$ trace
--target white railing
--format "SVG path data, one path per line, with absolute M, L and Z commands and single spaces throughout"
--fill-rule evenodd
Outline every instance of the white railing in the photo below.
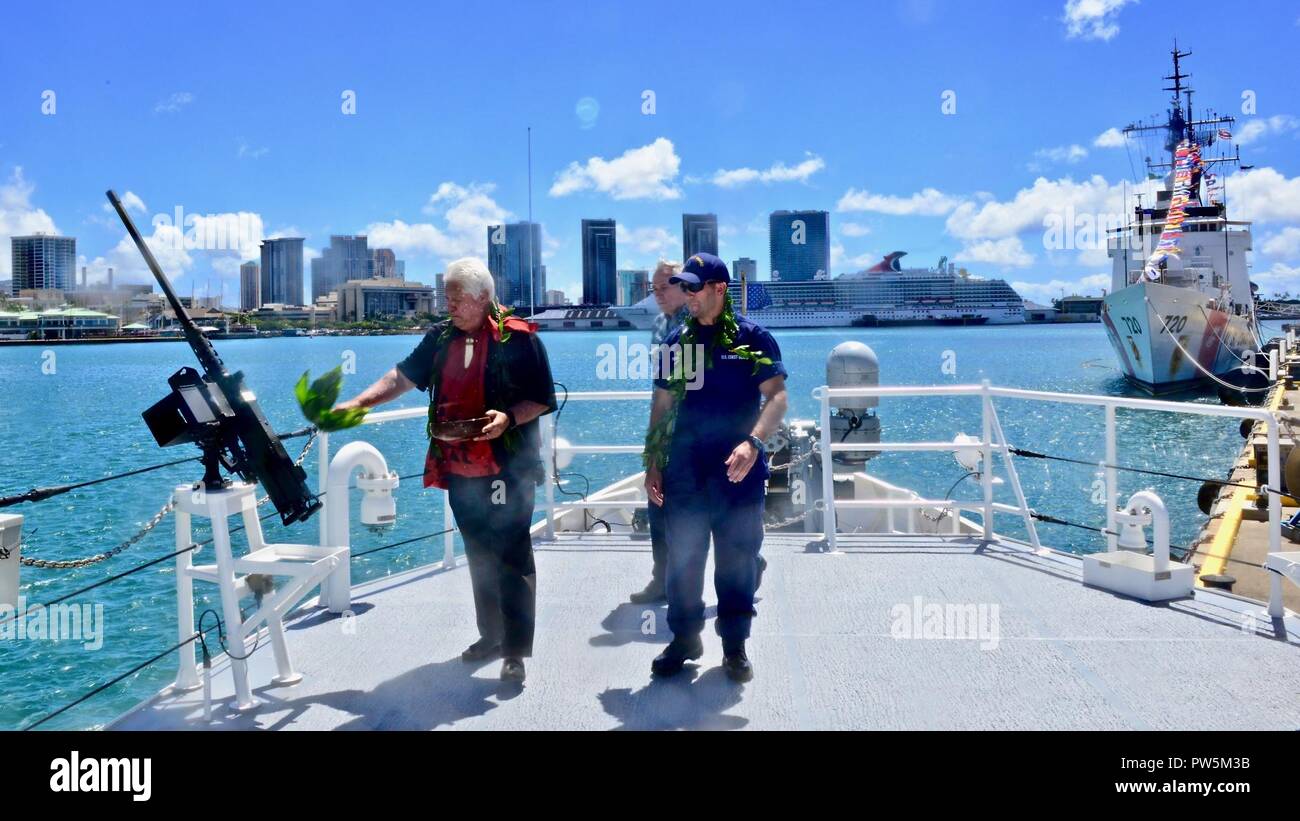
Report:
M 1008 445 L 1001 429 L 993 399 L 1000 398 L 1095 406 L 1105 409 L 1105 475 L 1108 549 L 1115 550 L 1117 498 L 1117 452 L 1115 410 L 1121 408 L 1253 420 L 1264 423 L 1267 434 L 1267 473 L 1269 554 L 1281 553 L 1281 476 L 1278 420 L 1269 409 L 1220 406 L 1137 398 L 1036 391 L 994 387 L 988 381 L 978 385 L 815 388 L 812 397 L 820 402 L 821 430 L 830 430 L 830 410 L 837 398 L 937 396 L 980 396 L 982 405 L 983 437 L 976 445 L 947 442 L 885 443 L 833 443 L 824 434 L 819 444 L 823 467 L 824 537 L 832 551 L 836 546 L 836 507 L 904 507 L 911 504 L 983 511 L 985 539 L 993 539 L 992 521 L 994 513 L 1010 513 L 1024 517 L 1030 512 L 1015 474 Z M 949 500 L 922 500 L 913 502 L 834 500 L 832 454 L 841 451 L 953 451 L 978 448 L 982 455 L 981 476 L 983 495 L 982 502 L 956 502 Z M 993 501 L 992 452 L 1001 451 L 1020 507 L 998 504 Z M 1274 618 L 1283 615 L 1281 576 L 1272 574 L 1269 612 Z M 1031 519 L 1027 519 L 1032 545 L 1039 547 Z
M 647 507 L 647 502 L 626 500 L 592 501 L 569 503 L 556 503 L 555 498 L 555 482 L 549 479 L 556 454 L 565 452 L 575 455 L 606 454 L 640 454 L 644 452 L 644 445 L 556 445 L 556 414 L 551 414 L 541 419 L 541 455 L 548 477 L 545 484 L 544 505 L 546 510 L 545 531 L 547 539 L 554 540 L 555 536 L 554 524 L 557 512 L 578 508 L 609 507 L 640 509 Z M 603 392 L 574 392 L 567 395 L 566 403 L 575 402 L 638 401 L 644 405 L 648 421 L 650 399 L 653 394 L 649 391 L 607 391 Z
M 609 507 L 625 509 L 646 507 L 646 501 L 617 500 L 557 503 L 555 499 L 555 483 L 550 479 L 556 453 L 567 453 L 575 455 L 610 454 L 642 454 L 644 445 L 556 445 L 556 414 L 549 414 L 539 419 L 541 436 L 541 459 L 547 474 L 543 507 L 546 512 L 546 538 L 554 540 L 554 522 L 557 514 L 570 509 Z M 648 419 L 651 391 L 604 391 L 600 392 L 573 392 L 568 394 L 566 402 L 589 402 L 638 401 L 645 405 Z M 416 408 L 371 412 L 364 417 L 362 425 L 427 419 L 427 408 Z M 454 545 L 454 517 L 447 494 L 443 491 L 444 523 L 449 530 L 444 536 L 443 566 L 449 568 L 455 566 Z M 330 458 L 329 435 L 321 432 L 318 436 L 320 487 L 325 487 Z M 326 545 L 325 521 L 329 517 L 321 515 L 320 544 Z M 330 501 L 327 495 L 322 503 L 328 508 Z

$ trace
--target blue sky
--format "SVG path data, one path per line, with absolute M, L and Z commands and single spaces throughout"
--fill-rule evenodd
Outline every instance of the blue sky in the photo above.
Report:
M 1295 91 L 1300 11 L 1292 1 L 1195 6 L 1158 0 L 1049 0 L 991 3 L 910 0 L 846 3 L 606 3 L 225 3 L 188 17 L 174 4 L 131 3 L 127 13 L 99 4 L 16 8 L 6 19 L 14 35 L 41 47 L 0 51 L 0 236 L 50 229 L 74 236 L 93 280 L 113 264 L 121 281 L 149 281 L 123 230 L 103 208 L 105 188 L 128 192 L 141 226 L 172 215 L 243 215 L 267 235 L 301 235 L 315 254 L 333 233 L 366 233 L 407 261 L 407 278 L 429 281 L 449 258 L 485 252 L 485 224 L 527 215 L 526 127 L 533 126 L 534 217 L 545 226 L 549 285 L 580 296 L 579 222 L 584 217 L 614 217 L 620 225 L 619 267 L 642 267 L 679 252 L 682 211 L 718 213 L 725 260 L 751 255 L 767 277 L 767 213 L 780 207 L 830 210 L 836 273 L 858 269 L 897 249 L 922 266 L 946 255 L 978 274 L 1003 277 L 1040 302 L 1065 290 L 1099 292 L 1111 270 L 1102 250 L 1044 247 L 1044 216 L 1118 213 L 1146 148 L 1101 136 L 1108 130 L 1163 111 L 1172 40 L 1195 53 L 1187 62 L 1197 105 L 1239 118 L 1233 129 L 1250 170 L 1226 175 L 1232 217 L 1255 219 L 1254 273 L 1266 291 L 1300 291 L 1300 105 Z M 146 229 L 181 291 L 237 293 L 237 264 L 250 249 L 186 249 L 166 227 Z M 346 93 L 355 94 L 355 113 L 343 113 Z M 0 255 L 0 280 L 9 276 L 8 253 Z

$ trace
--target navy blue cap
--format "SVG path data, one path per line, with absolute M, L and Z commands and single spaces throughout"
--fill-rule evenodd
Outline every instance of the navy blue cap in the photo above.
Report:
M 670 278 L 669 282 L 673 284 L 684 282 L 690 284 L 715 281 L 729 283 L 730 279 L 728 270 L 724 262 L 719 258 L 712 254 L 701 252 L 690 257 L 685 263 L 682 272 Z

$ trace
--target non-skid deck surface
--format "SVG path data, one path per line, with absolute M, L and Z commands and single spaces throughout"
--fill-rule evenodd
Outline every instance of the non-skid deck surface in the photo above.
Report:
M 838 554 L 808 552 L 806 536 L 769 535 L 763 550 L 768 562 L 749 648 L 757 678 L 742 687 L 722 675 L 720 643 L 710 623 L 705 632 L 706 657 L 673 679 L 652 680 L 649 662 L 669 639 L 665 608 L 625 603 L 650 578 L 649 542 L 617 534 L 585 534 L 537 544 L 538 614 L 536 647 L 524 686 L 499 682 L 499 661 L 467 666 L 458 655 L 476 636 L 467 569 L 413 571 L 356 586 L 350 622 L 317 610 L 296 617 L 287 632 L 295 666 L 306 678 L 292 688 L 269 685 L 275 666 L 267 641 L 250 662 L 250 682 L 265 705 L 249 715 L 231 712 L 232 679 L 224 663 L 214 666 L 214 722 L 203 723 L 201 693 L 166 693 L 112 725 L 119 729 L 771 729 L 1300 729 L 1300 624 L 1247 617 L 1239 600 L 1200 591 L 1196 600 L 1154 606 L 1082 586 L 1077 560 L 1031 553 L 1019 547 L 915 538 L 842 537 Z M 963 615 L 962 638 L 931 638 L 937 609 L 950 605 Z

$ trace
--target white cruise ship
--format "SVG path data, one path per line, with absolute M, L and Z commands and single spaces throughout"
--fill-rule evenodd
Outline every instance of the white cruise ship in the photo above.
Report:
M 906 252 L 895 251 L 869 269 L 831 279 L 793 282 L 749 282 L 745 286 L 741 309 L 752 319 L 767 328 L 831 327 L 935 324 L 943 325 L 1023 324 L 1024 308 L 1023 300 L 1005 280 L 970 277 L 942 258 L 935 268 L 901 268 L 900 261 Z

